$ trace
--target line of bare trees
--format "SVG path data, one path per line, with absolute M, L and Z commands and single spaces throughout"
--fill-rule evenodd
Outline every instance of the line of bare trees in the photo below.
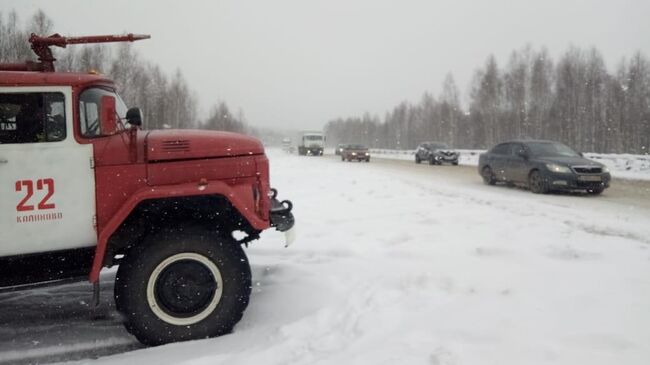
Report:
M 602 56 L 596 48 L 584 49 L 570 47 L 555 64 L 545 49 L 535 50 L 528 46 L 513 52 L 505 68 L 500 68 L 492 55 L 476 72 L 471 83 L 468 108 L 463 108 L 459 100 L 459 92 L 451 74 L 447 75 L 438 98 L 426 92 L 418 104 L 403 102 L 395 107 L 382 118 L 366 114 L 360 117 L 340 118 L 327 122 L 326 129 L 329 140 L 340 143 L 357 142 L 380 148 L 412 149 L 420 142 L 430 140 L 444 141 L 460 148 L 487 148 L 500 141 L 516 138 L 542 138 L 562 141 L 581 151 L 598 152 L 647 154 L 650 147 L 650 61 L 639 51 L 628 60 L 622 60 L 616 72 L 609 74 Z
M 218 102 L 214 104 L 205 120 L 199 120 L 197 99 L 180 70 L 175 71 L 171 76 L 164 73 L 156 63 L 145 60 L 132 48 L 130 43 L 122 43 L 118 45 L 92 45 L 69 47 L 64 50 L 54 49 L 57 60 L 56 65 L 57 71 L 74 71 L 85 72 L 93 70 L 106 75 L 115 81 L 118 91 L 127 105 L 140 107 L 144 115 L 144 128 L 149 129 L 176 128 L 200 128 L 244 132 L 247 128 L 242 112 L 232 113 L 225 102 Z M 29 20 L 23 28 L 15 11 L 11 11 L 5 16 L 0 11 L 0 62 L 22 62 L 26 60 L 35 60 L 35 54 L 31 51 L 28 39 L 30 34 L 49 35 L 54 33 L 54 23 L 42 10 L 38 10 Z

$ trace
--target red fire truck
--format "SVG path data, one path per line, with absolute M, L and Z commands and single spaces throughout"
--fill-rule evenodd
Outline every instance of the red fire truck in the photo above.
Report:
M 289 244 L 294 220 L 291 202 L 278 200 L 269 182 L 269 161 L 259 140 L 248 136 L 225 132 L 190 130 L 141 130 L 142 116 L 138 108 L 127 108 L 110 79 L 96 74 L 55 72 L 52 46 L 63 47 L 71 44 L 133 41 L 150 37 L 129 34 L 122 36 L 64 37 L 57 34 L 47 37 L 32 35 L 29 41 L 40 61 L 0 65 L 0 291 L 13 290 L 70 280 L 86 279 L 94 284 L 94 305 L 98 304 L 100 269 L 118 265 L 114 291 L 116 306 L 126 319 L 126 328 L 142 342 L 151 345 L 216 336 L 229 332 L 241 318 L 248 303 L 251 290 L 251 270 L 242 246 L 258 238 L 262 231 L 271 227 L 287 233 Z

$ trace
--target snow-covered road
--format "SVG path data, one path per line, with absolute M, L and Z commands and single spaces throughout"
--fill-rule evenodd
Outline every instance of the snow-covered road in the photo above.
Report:
M 333 158 L 298 157 L 271 151 L 272 184 L 280 190 L 280 198 L 294 200 L 298 236 L 294 246 L 284 249 L 281 233 L 267 232 L 247 250 L 253 269 L 253 293 L 248 310 L 233 334 L 219 338 L 138 350 L 100 358 L 96 364 L 138 363 L 231 364 L 508 364 L 646 364 L 650 362 L 650 215 L 647 202 L 638 205 L 600 197 L 573 195 L 535 195 L 520 189 L 483 186 L 477 176 L 464 178 L 444 173 L 446 167 L 416 166 L 397 162 L 343 163 Z M 83 283 L 22 293 L 0 295 L 0 361 L 55 361 L 84 359 L 140 348 L 122 328 L 111 304 L 103 308 L 104 318 L 95 322 L 88 320 L 89 287 Z M 105 283 L 104 302 L 111 302 L 110 283 Z

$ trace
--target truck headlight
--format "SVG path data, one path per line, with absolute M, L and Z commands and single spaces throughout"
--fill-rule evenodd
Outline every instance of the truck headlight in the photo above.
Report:
M 350 153 L 354 156 L 356 156 L 356 152 L 354 152 Z
M 551 163 L 547 163 L 546 166 L 546 168 L 552 172 L 559 173 L 571 173 L 571 171 L 569 168 L 569 167 L 557 164 Z
M 602 166 L 602 172 L 605 173 L 609 173 L 610 171 L 608 167 L 606 166 Z
M 369 153 L 367 152 L 366 151 L 365 156 L 369 156 Z

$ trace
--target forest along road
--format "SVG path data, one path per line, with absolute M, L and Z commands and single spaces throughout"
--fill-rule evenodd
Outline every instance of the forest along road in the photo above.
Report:
M 451 182 L 463 188 L 483 190 L 487 189 L 500 191 L 507 195 L 517 192 L 532 194 L 525 189 L 516 187 L 508 187 L 504 185 L 490 186 L 484 186 L 476 166 L 462 165 L 457 166 L 449 165 L 430 165 L 425 162 L 418 164 L 412 161 L 388 159 L 374 156 L 370 163 L 388 171 L 415 173 L 430 178 L 432 182 L 440 181 Z M 589 196 L 579 193 L 551 193 L 547 195 L 551 199 L 557 199 L 552 196 L 562 197 L 559 199 L 576 198 L 569 201 L 590 205 L 592 202 L 620 204 L 634 209 L 638 208 L 650 210 L 650 180 L 636 180 L 613 178 L 609 188 L 600 196 Z M 334 157 L 340 160 L 339 156 Z

